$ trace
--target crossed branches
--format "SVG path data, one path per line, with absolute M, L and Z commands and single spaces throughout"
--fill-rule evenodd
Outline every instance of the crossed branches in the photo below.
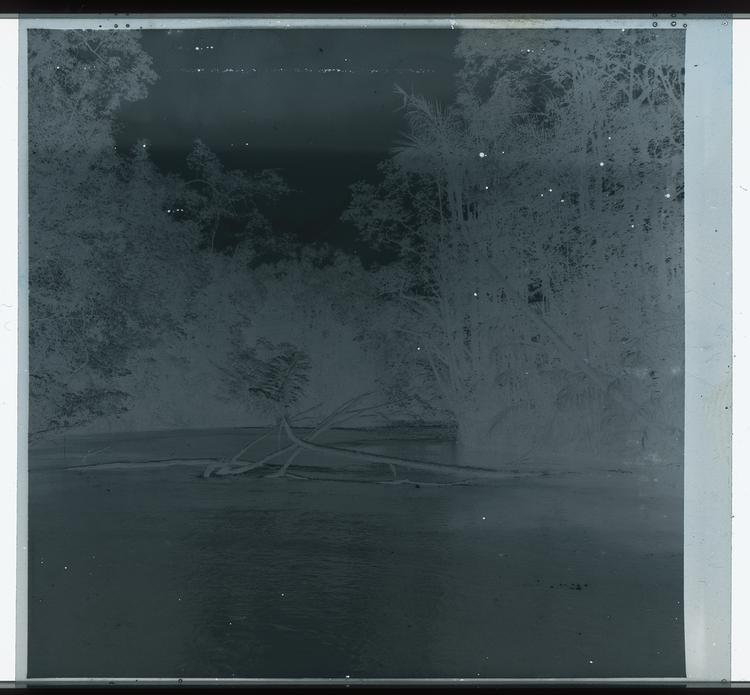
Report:
M 307 437 L 297 434 L 287 415 L 283 413 L 279 414 L 278 429 L 285 434 L 287 443 L 255 461 L 249 462 L 240 461 L 242 457 L 259 442 L 267 440 L 277 429 L 273 428 L 260 437 L 251 441 L 233 456 L 205 467 L 203 478 L 241 475 L 283 459 L 281 466 L 264 477 L 282 477 L 288 475 L 289 466 L 304 452 L 309 451 L 345 458 L 364 464 L 383 464 L 389 467 L 394 480 L 386 481 L 371 481 L 393 484 L 455 485 L 464 484 L 475 478 L 494 479 L 507 479 L 518 471 L 456 465 L 408 459 L 349 448 L 321 444 L 316 441 L 326 431 L 366 414 L 377 414 L 387 404 L 363 405 L 364 401 L 372 394 L 368 392 L 347 400 L 321 421 Z M 466 477 L 459 481 L 422 483 L 398 478 L 396 472 L 399 467 L 407 469 L 452 476 L 459 474 Z

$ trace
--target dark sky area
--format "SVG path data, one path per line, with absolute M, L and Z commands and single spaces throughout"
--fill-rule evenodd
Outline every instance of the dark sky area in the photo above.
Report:
M 219 155 L 226 167 L 252 171 L 277 167 L 293 190 L 270 214 L 274 227 L 306 242 L 326 241 L 343 248 L 355 248 L 354 229 L 338 220 L 349 199 L 348 185 L 360 179 L 376 179 L 376 164 L 386 157 L 405 127 L 400 99 L 394 92 L 395 84 L 445 103 L 452 101 L 459 62 L 452 56 L 459 33 L 451 30 L 274 29 L 156 30 L 142 31 L 142 46 L 153 57 L 153 66 L 160 79 L 150 89 L 148 98 L 123 107 L 118 145 L 126 148 L 142 137 L 150 140 L 153 160 L 164 170 L 180 172 L 193 140 L 200 138 Z

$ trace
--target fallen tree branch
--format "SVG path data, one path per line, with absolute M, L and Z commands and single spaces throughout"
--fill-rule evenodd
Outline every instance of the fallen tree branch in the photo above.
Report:
M 206 478 L 212 475 L 224 476 L 235 475 L 239 475 L 264 465 L 270 461 L 280 456 L 297 448 L 297 445 L 288 445 L 269 454 L 256 462 L 251 462 L 245 465 L 232 467 L 221 464 L 218 467 L 214 466 L 209 466 L 204 472 L 203 477 Z M 210 470 L 212 468 L 215 470 Z
M 262 462 L 255 462 L 242 466 L 233 468 L 233 467 L 225 465 L 211 466 L 207 467 L 202 477 L 207 478 L 213 475 L 221 477 L 225 476 L 242 474 L 254 469 L 259 468 L 265 465 L 265 462 L 261 461 Z
M 397 485 L 408 484 L 421 487 L 426 486 L 440 487 L 470 485 L 472 481 L 471 479 L 449 482 L 434 482 L 414 481 L 406 479 L 392 480 L 354 479 L 327 477 L 319 477 L 307 476 L 296 473 L 288 473 L 285 477 L 301 480 L 323 482 L 342 482 L 362 484 L 374 484 Z
M 159 459 L 139 461 L 125 460 L 91 464 L 68 467 L 64 470 L 78 471 L 126 469 L 143 469 L 147 468 L 156 469 L 180 466 L 204 466 L 209 462 L 214 462 L 219 459 L 204 457 L 202 458 L 177 458 Z
M 236 463 L 239 458 L 257 444 L 271 436 L 274 432 L 275 428 L 270 429 L 264 434 L 259 437 L 257 437 L 246 444 L 246 445 L 230 458 L 227 459 L 227 463 L 231 463 L 232 464 Z
M 289 439 L 299 447 L 314 451 L 340 455 L 355 460 L 370 463 L 382 463 L 412 469 L 445 474 L 472 474 L 476 477 L 492 479 L 506 479 L 513 476 L 515 472 L 478 467 L 462 466 L 405 459 L 398 457 L 370 453 L 359 450 L 328 446 L 314 443 L 308 440 L 300 439 L 293 431 L 286 418 L 282 418 L 282 423 Z
M 378 405 L 354 409 L 351 408 L 371 394 L 371 391 L 358 395 L 350 399 L 339 406 L 325 418 L 324 418 L 307 438 L 307 442 L 315 439 L 323 433 L 336 426 L 344 423 L 361 415 L 361 413 L 370 411 L 383 406 Z M 273 478 L 284 477 L 292 463 L 303 452 L 302 448 L 298 447 L 281 467 L 266 477 Z M 284 414 L 280 414 L 280 431 L 286 420 Z M 337 416 L 346 415 L 342 418 Z
M 311 441 L 315 439 L 323 433 L 335 426 L 340 425 L 359 416 L 361 412 L 369 410 L 367 407 L 362 409 L 350 411 L 348 415 L 342 419 L 336 419 L 329 417 L 320 425 L 307 437 L 306 441 Z M 289 468 L 296 458 L 302 454 L 304 449 L 299 446 L 291 455 L 279 470 L 272 473 L 267 476 L 272 478 L 285 476 Z M 335 412 L 347 412 L 339 409 Z M 371 406 L 373 408 L 382 406 Z

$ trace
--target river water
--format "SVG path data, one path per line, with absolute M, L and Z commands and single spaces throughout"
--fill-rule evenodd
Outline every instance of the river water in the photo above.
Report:
M 464 486 L 386 485 L 357 482 L 258 478 L 202 479 L 194 468 L 73 472 L 63 468 L 97 447 L 137 450 L 141 456 L 165 450 L 165 435 L 141 435 L 137 442 L 118 436 L 72 440 L 30 453 L 29 670 L 30 677 L 466 677 L 684 677 L 682 589 L 682 493 L 678 475 L 650 471 L 635 473 L 585 471 Z M 178 434 L 168 441 L 195 451 L 232 450 L 241 434 Z M 369 450 L 412 457 L 421 443 L 387 441 Z M 430 455 L 450 460 L 453 450 L 448 443 L 431 443 Z

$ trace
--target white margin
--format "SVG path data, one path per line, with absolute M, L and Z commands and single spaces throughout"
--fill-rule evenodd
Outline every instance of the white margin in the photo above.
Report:
M 750 19 L 733 20 L 733 74 L 742 79 L 735 79 L 733 86 L 733 170 L 732 174 L 733 280 L 733 373 L 732 508 L 732 629 L 731 640 L 732 662 L 731 681 L 750 681 L 750 508 L 750 471 L 747 466 L 750 449 L 750 309 L 747 304 L 750 299 L 750 238 L 747 233 L 750 222 L 750 100 L 750 85 L 746 77 L 750 72 Z
M 0 212 L 2 220 L 0 240 L 0 503 L 0 681 L 16 679 L 16 642 L 17 514 L 17 444 L 18 328 L 17 316 L 19 292 L 17 259 L 18 199 L 18 35 L 18 19 L 2 16 L 0 20 L 0 93 L 3 97 L 0 112 L 0 168 L 2 179 L 0 186 Z
M 718 18 L 689 22 L 685 51 L 684 157 L 685 183 L 684 214 L 685 324 L 684 545 L 684 617 L 686 673 L 689 680 L 718 681 L 731 679 L 730 643 L 731 623 L 731 371 L 731 114 L 732 75 L 731 22 Z

